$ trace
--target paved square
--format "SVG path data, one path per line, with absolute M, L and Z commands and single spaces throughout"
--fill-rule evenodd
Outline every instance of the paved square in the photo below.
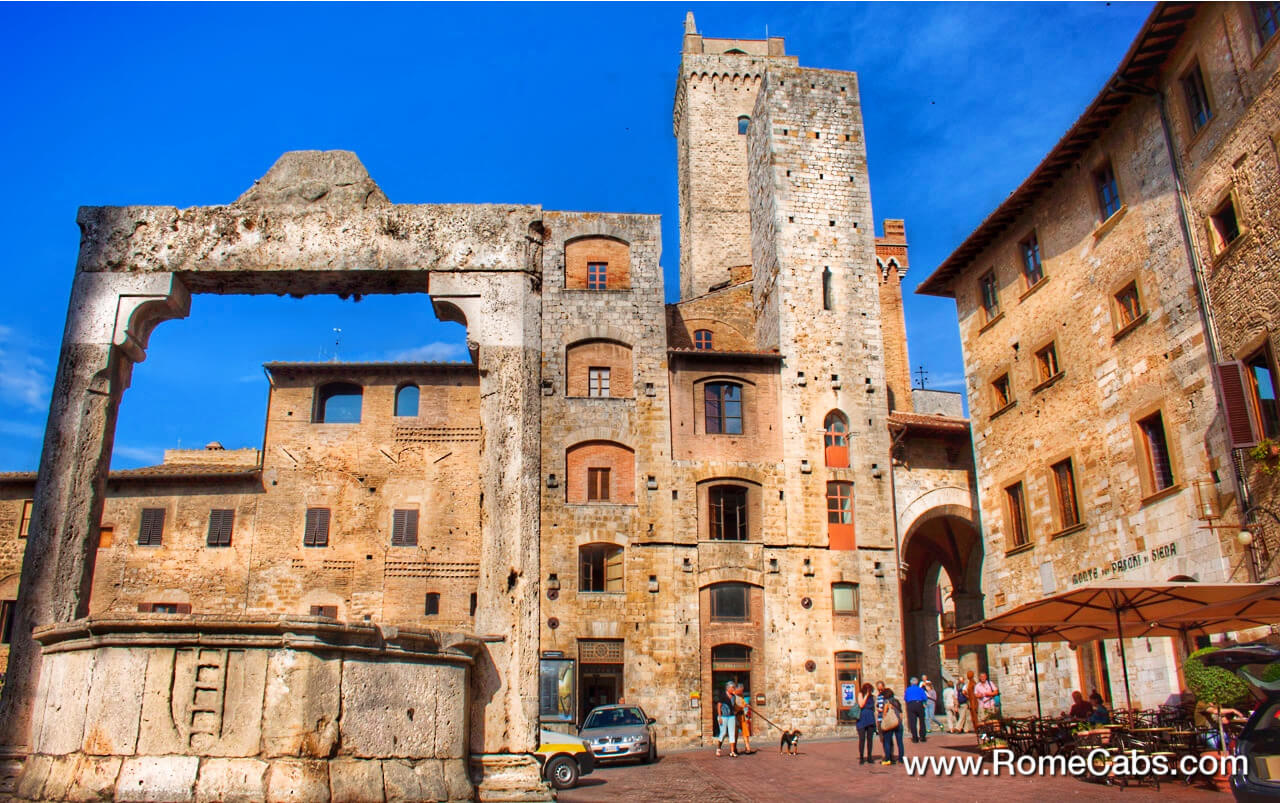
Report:
M 1180 780 L 1161 784 L 1158 791 L 1150 786 L 1111 787 L 1067 777 L 907 777 L 903 766 L 857 765 L 857 741 L 848 739 L 804 742 L 798 757 L 778 755 L 776 738 L 754 744 L 760 751 L 750 756 L 716 758 L 712 748 L 662 754 L 658 764 L 606 766 L 583 778 L 579 787 L 560 793 L 559 800 L 572 802 L 634 800 L 691 801 L 702 803 L 725 803 L 729 801 L 808 801 L 850 798 L 881 800 L 1016 800 L 1038 799 L 1120 800 L 1215 800 L 1226 803 L 1231 796 L 1200 786 L 1187 787 Z M 973 735 L 936 735 L 923 745 L 905 744 L 909 755 L 964 755 L 974 753 Z M 882 757 L 879 742 L 875 754 Z

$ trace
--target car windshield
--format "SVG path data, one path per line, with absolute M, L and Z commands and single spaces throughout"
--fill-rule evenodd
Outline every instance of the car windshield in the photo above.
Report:
M 584 729 L 620 727 L 644 725 L 645 721 L 638 709 L 632 708 L 598 710 L 591 713 L 584 725 Z

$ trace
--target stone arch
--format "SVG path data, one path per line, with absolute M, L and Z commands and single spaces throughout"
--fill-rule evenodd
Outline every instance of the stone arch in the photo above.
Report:
M 574 397 L 599 396 L 613 398 L 634 397 L 633 350 L 628 342 L 611 339 L 592 339 L 573 342 L 566 347 L 565 355 L 566 395 Z M 606 370 L 592 372 L 598 367 Z
M 16 599 L 20 576 L 17 572 L 0 579 L 0 599 Z
M 631 246 L 629 241 L 613 234 L 591 234 L 583 233 L 566 240 L 564 246 L 565 289 L 628 289 L 631 285 Z M 590 282 L 592 278 L 589 266 L 596 263 L 605 264 L 605 284 L 603 288 L 592 288 Z
M 635 450 L 617 441 L 583 439 L 568 447 L 565 452 L 565 499 L 568 504 L 615 504 L 630 505 L 635 503 L 636 493 Z M 602 479 L 592 479 L 595 471 L 605 472 Z M 602 483 L 601 487 L 595 488 L 590 484 L 597 481 Z
M 564 341 L 568 346 L 572 346 L 579 342 L 594 340 L 604 340 L 617 342 L 630 345 L 633 335 L 620 328 L 607 324 L 600 323 L 596 324 L 574 326 L 566 330 Z
M 763 571 L 741 567 L 717 567 L 711 569 L 699 570 L 698 575 L 698 588 L 701 590 L 716 584 L 728 582 L 736 582 L 745 583 L 749 585 L 763 587 Z
M 688 334 L 688 342 L 693 344 L 693 332 L 702 329 L 706 329 L 712 332 L 712 349 L 723 351 L 741 351 L 750 350 L 752 343 L 738 328 L 721 320 L 704 316 L 683 318 L 683 322 Z

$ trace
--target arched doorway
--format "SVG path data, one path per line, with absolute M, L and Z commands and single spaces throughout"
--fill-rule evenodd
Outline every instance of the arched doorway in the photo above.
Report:
M 986 656 L 984 647 L 939 647 L 934 644 L 943 635 L 983 619 L 981 583 L 983 553 L 982 544 L 969 507 L 943 505 L 925 511 L 912 522 L 903 541 L 902 554 L 906 567 L 903 585 L 904 649 L 908 676 L 928 675 L 932 678 L 956 677 L 970 670 L 979 671 L 985 668 Z

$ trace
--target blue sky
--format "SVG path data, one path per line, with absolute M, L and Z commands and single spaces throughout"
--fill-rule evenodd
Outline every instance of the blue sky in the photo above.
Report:
M 706 36 L 757 38 L 779 34 L 804 66 L 857 71 L 860 76 L 875 218 L 906 218 L 911 250 L 907 287 L 912 289 L 1025 177 L 1102 87 L 1150 10 L 1151 3 L 1063 4 L 357 4 L 101 4 L 0 5 L 0 85 L 4 100 L 0 141 L 7 191 L 0 194 L 5 303 L 0 304 L 0 470 L 35 469 L 78 244 L 77 205 L 205 205 L 231 202 L 288 149 L 354 150 L 393 202 L 520 202 L 558 209 L 662 214 L 668 300 L 679 288 L 676 168 L 671 112 L 685 10 L 692 9 Z M 229 448 L 260 445 L 266 392 L 261 363 L 275 359 L 461 359 L 462 328 L 435 322 L 425 297 L 307 298 L 198 296 L 189 319 L 160 325 L 122 403 L 113 466 L 157 463 L 164 448 L 219 440 Z M 953 302 L 910 295 L 906 305 L 912 365 L 925 365 L 933 388 L 963 389 Z

